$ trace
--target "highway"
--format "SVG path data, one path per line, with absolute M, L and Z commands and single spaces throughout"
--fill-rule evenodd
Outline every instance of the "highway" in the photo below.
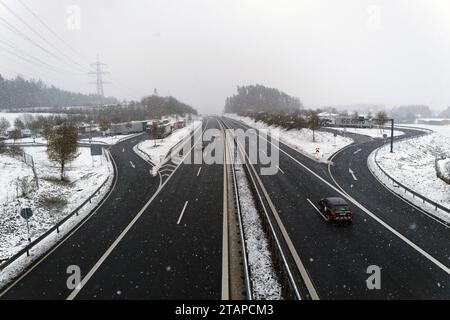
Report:
M 369 193 L 358 187 L 350 188 L 359 191 L 350 193 L 354 199 L 343 193 L 333 184 L 326 165 L 318 164 L 280 142 L 279 172 L 273 176 L 259 175 L 300 257 L 321 299 L 450 299 L 449 255 L 448 257 L 449 237 L 445 227 L 402 201 L 385 189 L 372 177 L 362 175 L 361 169 L 364 165 L 368 154 L 375 146 L 361 144 L 357 147 L 365 150 L 360 155 L 353 158 L 351 164 L 360 164 L 354 166 L 360 184 L 371 185 Z M 347 226 L 343 226 L 327 223 L 319 213 L 316 206 L 318 200 L 328 196 L 342 196 L 352 203 L 355 210 L 354 224 Z M 344 154 L 351 154 L 351 147 L 347 152 L 336 157 L 332 173 L 339 172 L 338 181 L 348 181 L 352 178 L 348 170 L 349 159 Z M 381 280 L 382 286 L 380 290 L 369 290 L 366 285 L 367 269 L 371 264 L 381 267 Z M 414 230 L 406 231 L 412 218 L 403 217 L 413 210 L 417 219 L 416 225 L 439 231 L 435 235 L 431 234 L 421 240 L 421 232 L 413 236 Z M 226 123 L 232 128 L 249 128 L 239 122 L 226 119 Z M 391 215 L 390 220 L 386 217 L 390 204 L 399 206 Z M 255 168 L 260 169 L 263 165 L 256 163 Z
M 70 298 L 85 299 L 221 299 L 221 283 L 223 192 L 223 165 L 186 164 L 182 162 L 169 179 L 167 179 L 160 192 L 156 194 L 146 206 L 137 222 L 132 226 L 78 294 Z M 207 124 L 206 129 L 219 129 L 217 121 L 212 119 Z M 194 148 L 189 156 L 196 152 L 202 152 L 201 148 Z
M 118 298 L 122 299 L 179 298 L 210 298 L 219 299 L 221 292 L 222 202 L 217 200 L 223 198 L 223 165 L 203 166 L 199 173 L 200 165 L 185 165 L 180 163 L 159 190 L 161 179 L 150 175 L 151 165 L 135 154 L 132 148 L 147 137 L 141 135 L 113 146 L 110 150 L 116 165 L 116 180 L 110 193 L 100 207 L 83 224 L 78 226 L 68 237 L 35 263 L 23 274 L 0 293 L 0 299 L 67 299 Z M 80 266 L 83 280 L 83 290 L 70 290 L 67 286 L 67 267 L 73 265 Z M 203 122 L 203 130 L 206 126 L 219 128 L 216 120 Z M 103 263 L 98 264 L 113 245 L 114 249 Z M 95 268 L 95 273 L 86 281 L 88 276 Z M 138 220 L 133 229 L 129 227 Z
M 153 165 L 133 153 L 133 147 L 147 137 L 140 135 L 111 146 L 111 152 L 116 168 L 116 179 L 110 193 L 96 211 L 63 240 L 0 293 L 0 299 L 209 299 L 218 300 L 228 298 L 228 272 L 232 267 L 227 264 L 229 260 L 226 204 L 228 200 L 226 172 L 224 164 L 188 163 L 182 160 L 200 156 L 208 145 L 195 134 L 181 144 L 188 151 L 167 162 L 155 178 L 150 174 Z M 449 226 L 403 200 L 380 184 L 371 174 L 366 165 L 368 155 L 381 145 L 382 141 L 352 134 L 355 143 L 333 155 L 333 165 L 319 163 L 282 143 L 277 146 L 279 153 L 278 172 L 274 175 L 262 175 L 260 169 L 266 166 L 259 160 L 252 165 L 262 186 L 257 187 L 265 199 L 264 203 L 280 220 L 273 220 L 286 243 L 280 246 L 292 255 L 286 260 L 295 277 L 301 276 L 313 299 L 450 299 L 450 247 Z M 354 222 L 350 225 L 333 224 L 325 220 L 318 210 L 317 203 L 322 197 L 339 196 L 347 199 L 354 210 Z M 232 129 L 249 129 L 243 123 L 227 118 L 208 117 L 204 119 L 201 131 L 221 128 L 219 120 Z M 78 265 L 82 273 L 82 282 L 76 289 L 67 288 L 67 266 Z M 374 265 L 381 269 L 381 288 L 372 290 L 367 287 L 368 268 Z M 247 139 L 244 149 L 259 148 Z M 406 136 L 418 135 L 417 131 L 404 129 Z

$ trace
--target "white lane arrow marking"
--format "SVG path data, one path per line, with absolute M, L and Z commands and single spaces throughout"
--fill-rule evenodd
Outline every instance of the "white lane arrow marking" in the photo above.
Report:
M 135 166 L 133 162 L 131 161 L 129 162 L 132 168 L 135 169 Z
M 352 176 L 355 181 L 357 181 L 358 180 L 355 175 L 353 170 L 349 168 L 349 172 Z
M 362 151 L 362 149 L 359 149 L 355 151 L 354 154 L 356 154 Z

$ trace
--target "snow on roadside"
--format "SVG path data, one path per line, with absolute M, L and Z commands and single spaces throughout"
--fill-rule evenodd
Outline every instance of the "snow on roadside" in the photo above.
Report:
M 32 117 L 34 118 L 40 116 L 46 117 L 50 117 L 56 115 L 61 116 L 65 116 L 65 114 L 61 114 L 43 113 L 14 113 L 4 112 L 0 112 L 0 119 L 4 118 L 10 122 L 11 126 L 15 125 L 14 124 L 15 119 L 18 118 L 22 120 L 26 120 L 27 117 Z
M 450 138 L 450 125 L 434 125 L 416 124 L 403 124 L 398 126 L 401 128 L 401 126 L 410 127 L 421 129 L 431 130 L 432 131 L 440 135 L 445 137 Z
M 242 165 L 236 165 L 236 174 L 239 193 L 244 231 L 251 277 L 253 296 L 255 300 L 278 300 L 282 299 L 282 287 L 275 273 L 271 254 L 269 248 L 269 242 L 264 232 L 261 219 L 255 204 L 252 193 L 249 187 L 247 178 Z
M 26 138 L 22 138 L 18 139 L 15 141 L 11 139 L 5 140 L 5 143 L 8 144 L 18 144 L 22 145 L 27 144 L 31 145 L 36 144 L 47 144 L 47 140 L 45 138 L 41 137 L 36 137 L 34 140 L 33 137 L 28 137 Z
M 398 186 L 393 186 L 375 164 L 375 155 L 380 165 L 390 176 L 409 188 L 422 195 L 450 209 L 450 186 L 437 177 L 435 165 L 436 156 L 445 155 L 450 158 L 450 138 L 436 132 L 425 136 L 409 139 L 397 142 L 394 148 L 394 153 L 389 153 L 389 146 L 386 145 L 379 149 L 376 155 L 376 151 L 369 156 L 368 163 L 370 169 L 381 180 L 393 191 L 413 202 L 430 213 L 437 216 L 442 219 L 450 222 L 450 215 L 444 211 L 440 210 L 435 211 L 434 207 L 430 205 L 421 203 L 422 201 L 415 199 Z
M 111 177 L 106 183 L 104 187 L 100 190 L 99 194 L 92 198 L 90 203 L 88 203 L 80 209 L 79 214 L 74 216 L 70 219 L 60 226 L 60 233 L 53 232 L 35 246 L 30 252 L 30 256 L 28 258 L 25 253 L 0 272 L 0 288 L 2 288 L 9 283 L 13 279 L 17 278 L 27 267 L 45 253 L 53 246 L 62 239 L 80 223 L 85 219 L 85 218 L 103 199 L 109 191 L 113 183 L 112 174 Z M 108 171 L 113 172 L 113 165 L 111 161 L 107 162 Z
M 14 183 L 4 184 L 2 179 L 2 193 L 9 195 L 7 201 L 0 201 L 0 227 L 2 231 L 0 235 L 0 260 L 8 259 L 27 244 L 27 235 L 26 224 L 19 214 L 21 208 L 28 207 L 33 209 L 34 215 L 30 220 L 30 238 L 35 239 L 45 232 L 70 213 L 90 196 L 109 177 L 111 170 L 105 157 L 95 157 L 93 162 L 89 148 L 80 148 L 78 157 L 66 167 L 66 175 L 70 182 L 65 184 L 58 181 L 59 175 L 59 167 L 48 160 L 46 153 L 46 147 L 26 147 L 23 151 L 33 156 L 39 181 L 39 187 L 38 191 L 32 181 L 34 177 L 31 169 L 27 166 L 16 163 L 9 165 L 10 161 L 5 159 L 6 155 L 0 158 L 0 176 L 5 175 L 5 171 L 9 171 L 9 181 L 13 181 L 18 178 L 26 177 L 31 190 L 28 195 L 11 198 L 11 194 L 16 196 Z
M 316 142 L 313 142 L 313 131 L 309 129 L 296 130 L 298 129 L 288 130 L 274 126 L 270 126 L 260 121 L 257 122 L 249 117 L 243 117 L 232 114 L 226 114 L 225 116 L 232 119 L 240 121 L 253 128 L 260 129 L 269 130 L 274 136 L 278 136 L 282 142 L 297 150 L 306 156 L 320 162 L 328 162 L 328 160 L 334 153 L 347 146 L 353 143 L 353 139 L 346 137 L 339 136 L 334 137 L 332 133 L 315 131 Z M 318 156 L 316 154 L 316 149 L 318 148 L 320 152 Z
M 194 121 L 192 124 L 180 129 L 176 130 L 169 136 L 163 139 L 153 140 L 149 139 L 142 142 L 135 146 L 133 149 L 137 154 L 145 160 L 150 160 L 154 166 L 152 169 L 152 174 L 156 175 L 160 167 L 166 159 L 171 149 L 184 139 L 189 136 L 190 132 L 202 126 L 202 121 Z
M 450 180 L 450 154 L 449 157 L 444 159 L 438 160 L 437 163 L 438 166 L 440 171 L 445 178 Z
M 384 138 L 383 135 L 386 134 L 388 138 L 389 136 L 390 138 L 391 133 L 390 129 L 386 129 L 372 128 L 347 128 L 346 127 L 345 132 L 343 128 L 331 127 L 327 127 L 327 129 L 333 130 L 345 135 L 345 133 L 353 133 L 368 136 L 373 138 L 377 138 L 379 139 Z M 399 130 L 394 130 L 394 136 L 399 136 L 404 135 L 404 132 L 403 132 Z
M 105 136 L 93 137 L 92 139 L 92 143 L 98 143 L 108 145 L 113 145 L 118 143 L 122 141 L 130 139 L 134 137 L 142 134 L 142 131 L 141 133 L 137 133 L 124 135 Z M 85 143 L 90 143 L 90 139 L 81 139 L 80 142 Z

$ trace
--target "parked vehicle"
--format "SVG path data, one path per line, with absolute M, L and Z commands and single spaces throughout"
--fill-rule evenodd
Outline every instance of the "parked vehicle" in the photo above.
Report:
M 134 122 L 123 123 L 111 124 L 109 132 L 112 135 L 129 134 L 143 132 L 146 130 L 147 125 L 147 121 L 132 121 Z
M 342 222 L 352 222 L 353 213 L 350 207 L 347 202 L 343 199 L 339 197 L 330 197 L 319 200 L 319 204 L 319 208 L 322 213 L 329 219 L 327 220 Z
M 155 139 L 162 139 L 168 136 L 172 133 L 172 127 L 168 120 L 164 120 L 166 121 L 155 121 L 150 124 L 147 125 L 147 131 L 152 138 Z

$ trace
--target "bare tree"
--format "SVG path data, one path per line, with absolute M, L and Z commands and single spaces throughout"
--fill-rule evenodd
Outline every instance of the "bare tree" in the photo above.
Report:
M 111 122 L 105 118 L 103 118 L 99 121 L 99 125 L 100 131 L 105 132 L 109 129 Z
M 49 159 L 59 164 L 61 168 L 61 180 L 64 180 L 64 173 L 65 167 L 67 163 L 74 160 L 78 156 L 77 152 L 78 148 L 77 138 L 78 140 L 78 134 L 76 126 L 68 122 L 66 122 L 61 124 L 50 129 L 48 137 L 48 147 L 47 152 Z
M 380 132 L 382 132 L 382 128 L 385 124 L 389 120 L 387 115 L 386 112 L 382 111 L 381 111 L 376 114 L 376 118 L 374 120 L 377 125 L 378 125 Z
M 156 148 L 156 140 L 158 136 L 159 130 L 159 126 L 158 122 L 154 121 L 151 126 L 151 132 L 150 132 L 152 136 L 152 137 L 154 140 L 154 145 Z
M 321 127 L 320 124 L 320 119 L 317 113 L 318 112 L 311 111 L 310 116 L 309 114 L 308 124 L 309 130 L 310 128 L 313 132 L 313 142 L 316 142 L 315 135 L 315 131 Z
M 15 144 L 17 140 L 21 138 L 21 134 L 20 129 L 19 131 L 16 127 L 16 129 L 10 132 L 10 138 L 13 139 L 13 144 Z
M 23 121 L 19 118 L 16 118 L 14 122 L 14 126 L 16 130 L 23 130 L 25 129 L 25 125 Z
M 5 118 L 3 116 L 0 120 L 0 133 L 2 132 L 6 132 L 7 129 L 11 126 L 9 121 Z

